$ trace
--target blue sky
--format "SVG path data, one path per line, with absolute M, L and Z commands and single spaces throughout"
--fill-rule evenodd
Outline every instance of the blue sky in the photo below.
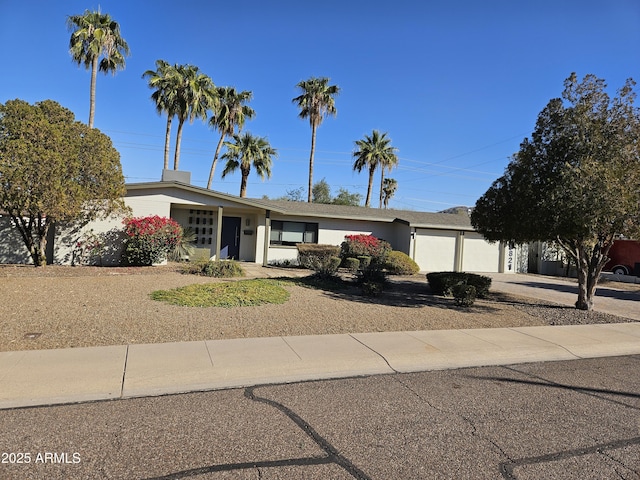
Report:
M 70 61 L 66 16 L 99 8 L 117 20 L 131 49 L 124 72 L 98 77 L 95 126 L 110 136 L 119 152 L 128 183 L 160 180 L 166 117 L 157 115 L 142 73 L 155 67 L 156 59 L 196 65 L 218 85 L 253 91 L 256 116 L 244 129 L 267 138 L 278 153 L 271 180 L 249 179 L 248 196 L 276 198 L 307 183 L 311 131 L 307 120 L 301 120 L 291 99 L 299 94 L 294 85 L 312 76 L 327 76 L 342 89 L 336 101 L 337 117 L 325 119 L 318 131 L 314 181 L 325 178 L 335 195 L 340 187 L 366 195 L 368 175 L 352 171 L 354 142 L 375 129 L 387 132 L 399 153 L 399 167 L 387 175 L 398 180 L 398 191 L 390 203 L 391 208 L 436 211 L 459 205 L 472 205 L 501 173 L 524 137 L 531 134 L 538 114 L 550 99 L 561 95 L 564 80 L 573 70 L 581 78 L 589 72 L 606 79 L 612 94 L 629 76 L 640 81 L 640 3 L 636 0 L 473 0 L 409 1 L 351 0 L 314 2 L 249 0 L 245 1 L 103 1 L 96 3 L 67 0 L 63 2 L 0 0 L 0 103 L 16 98 L 32 102 L 51 98 L 74 112 L 80 121 L 88 121 L 90 74 Z M 218 134 L 201 121 L 184 127 L 180 169 L 192 171 L 192 183 L 205 187 Z M 213 189 L 238 195 L 240 181 L 239 172 L 222 180 L 218 166 Z

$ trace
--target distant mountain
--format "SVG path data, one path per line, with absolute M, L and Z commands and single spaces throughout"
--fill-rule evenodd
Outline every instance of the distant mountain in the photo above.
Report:
M 463 214 L 470 215 L 471 211 L 472 211 L 472 207 L 462 206 L 459 206 L 450 208 L 441 211 L 437 213 L 459 214 Z

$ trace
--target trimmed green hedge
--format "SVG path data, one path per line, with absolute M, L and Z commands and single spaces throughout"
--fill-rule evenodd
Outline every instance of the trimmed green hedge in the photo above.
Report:
M 491 278 L 477 274 L 462 272 L 433 272 L 426 275 L 428 282 L 433 293 L 437 295 L 452 296 L 453 294 L 452 288 L 456 285 L 470 285 L 474 286 L 477 298 L 487 298 L 491 284 Z
M 355 273 L 359 270 L 360 266 L 360 261 L 359 259 L 350 257 L 351 258 L 345 258 L 342 263 L 343 263 L 344 267 L 350 271 L 350 272 Z
M 335 275 L 341 263 L 340 254 L 340 247 L 332 245 L 314 244 L 297 244 L 298 256 L 298 262 L 300 266 L 313 270 L 320 276 L 328 277 Z

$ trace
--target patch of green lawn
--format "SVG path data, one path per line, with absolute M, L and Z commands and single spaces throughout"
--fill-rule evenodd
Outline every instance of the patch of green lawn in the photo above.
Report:
M 309 275 L 309 276 L 297 278 L 281 277 L 277 279 L 286 284 L 290 284 L 314 289 L 337 292 L 345 290 L 351 287 L 352 283 L 344 280 L 337 276 L 333 277 L 323 277 L 316 275 Z
M 162 290 L 154 291 L 150 295 L 153 300 L 163 301 L 174 305 L 196 307 L 223 307 L 227 308 L 243 306 L 255 306 L 268 303 L 281 304 L 287 301 L 290 293 L 282 287 L 282 282 L 263 279 L 253 279 L 233 282 L 202 284 L 196 284 L 169 290 Z

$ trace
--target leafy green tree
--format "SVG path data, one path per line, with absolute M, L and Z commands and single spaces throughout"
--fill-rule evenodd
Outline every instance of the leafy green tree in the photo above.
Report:
M 95 95 L 97 74 L 98 70 L 105 73 L 110 72 L 114 74 L 119 69 L 125 69 L 125 56 L 129 56 L 129 48 L 127 43 L 121 35 L 119 24 L 112 19 L 109 14 L 103 14 L 99 11 L 86 11 L 81 15 L 75 15 L 67 17 L 67 25 L 72 32 L 69 45 L 73 61 L 79 65 L 84 64 L 85 68 L 91 69 L 89 127 L 93 129 L 95 112 Z
M 575 73 L 565 80 L 562 98 L 552 99 L 539 115 L 531 139 L 526 137 L 504 173 L 478 201 L 471 215 L 472 225 L 490 241 L 504 241 L 518 243 L 537 241 L 556 242 L 577 266 L 579 291 L 576 308 L 591 311 L 599 277 L 614 239 L 620 234 L 631 237 L 640 233 L 640 113 L 634 102 L 633 80 L 629 79 L 612 100 L 605 91 L 605 81 L 589 74 L 579 83 Z
M 277 200 L 294 201 L 302 203 L 305 191 L 304 187 L 298 187 L 300 188 L 287 190 L 285 195 L 281 197 L 277 198 Z
M 241 131 L 244 125 L 246 119 L 251 119 L 255 116 L 255 111 L 245 103 L 252 99 L 252 92 L 248 91 L 237 92 L 234 87 L 218 87 L 217 92 L 219 103 L 218 107 L 214 114 L 209 121 L 210 126 L 217 129 L 221 134 L 219 141 L 216 148 L 207 185 L 208 190 L 211 187 L 218 158 L 223 143 L 227 136 L 235 134 L 236 130 Z
M 369 173 L 368 189 L 364 206 L 369 207 L 371 198 L 375 169 L 379 166 L 383 169 L 389 165 L 397 163 L 397 158 L 395 153 L 396 149 L 391 146 L 391 141 L 386 132 L 381 134 L 378 130 L 373 130 L 372 135 L 365 135 L 364 139 L 358 140 L 355 143 L 357 148 L 353 155 L 355 159 L 353 169 L 360 172 L 364 169 L 368 169 Z
M 316 140 L 316 133 L 317 129 L 322 122 L 324 118 L 330 115 L 335 116 L 337 112 L 335 105 L 335 98 L 338 94 L 340 90 L 338 86 L 329 84 L 330 79 L 326 77 L 312 77 L 306 80 L 300 82 L 295 86 L 300 89 L 301 94 L 292 100 L 300 110 L 299 117 L 302 119 L 309 119 L 312 132 L 311 147 L 309 165 L 308 196 L 308 202 L 312 203 L 313 168 Z
M 318 182 L 314 184 L 312 191 L 312 197 L 313 203 L 329 204 L 332 203 L 331 191 L 329 185 L 324 178 Z
M 206 121 L 209 110 L 216 110 L 218 103 L 217 90 L 211 78 L 200 72 L 198 66 L 188 65 L 177 65 L 175 68 L 178 84 L 176 91 L 176 114 L 178 118 L 178 126 L 174 159 L 174 170 L 179 170 L 179 162 L 183 127 L 186 120 L 192 123 L 196 117 Z
M 382 190 L 383 196 L 383 200 L 384 208 L 387 209 L 389 200 L 394 196 L 398 185 L 396 180 L 391 178 L 385 178 L 383 182 Z
M 337 195 L 333 198 L 332 203 L 338 205 L 359 206 L 362 200 L 362 195 L 358 193 L 351 193 L 346 189 L 341 187 Z
M 246 197 L 247 179 L 253 166 L 260 177 L 260 178 L 271 177 L 272 158 L 277 156 L 277 151 L 271 146 L 266 138 L 254 136 L 250 132 L 246 132 L 242 135 L 234 133 L 232 142 L 225 142 L 226 151 L 221 158 L 227 161 L 222 175 L 222 179 L 239 168 L 241 172 L 241 178 L 240 197 Z
M 36 267 L 46 264 L 45 253 L 49 229 L 55 222 L 89 220 L 124 209 L 123 197 L 126 193 L 119 155 L 106 135 L 75 120 L 73 113 L 50 99 L 31 105 L 17 98 L 0 105 L 0 210 L 7 212 L 22 238 Z
M 142 76 L 148 78 L 148 87 L 154 89 L 151 97 L 155 104 L 158 114 L 167 113 L 167 122 L 165 134 L 164 155 L 164 170 L 169 169 L 169 161 L 170 139 L 172 122 L 178 110 L 177 98 L 177 94 L 180 84 L 180 79 L 177 73 L 177 65 L 171 65 L 162 59 L 156 60 L 156 70 L 146 70 Z

